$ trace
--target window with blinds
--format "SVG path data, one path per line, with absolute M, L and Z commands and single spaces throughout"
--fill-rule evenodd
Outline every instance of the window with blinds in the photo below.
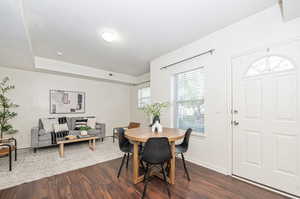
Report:
M 205 93 L 204 84 L 204 72 L 202 68 L 182 73 L 175 75 L 175 122 L 176 128 L 185 129 L 192 128 L 194 132 L 201 134 L 205 133 L 204 132 L 204 91 Z
M 139 88 L 138 91 L 138 108 L 143 108 L 145 105 L 150 104 L 150 97 L 151 99 L 150 91 L 150 87 L 145 87 L 143 88 Z

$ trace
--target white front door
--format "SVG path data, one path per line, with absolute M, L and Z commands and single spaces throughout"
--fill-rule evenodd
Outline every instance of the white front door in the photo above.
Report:
M 291 194 L 300 196 L 300 80 L 300 41 L 293 41 L 280 46 L 272 47 L 250 54 L 233 59 L 232 65 L 233 83 L 233 174 L 274 188 Z

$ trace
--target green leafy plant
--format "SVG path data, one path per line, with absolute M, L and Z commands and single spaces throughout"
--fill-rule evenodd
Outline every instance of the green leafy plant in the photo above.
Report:
M 9 79 L 10 78 L 6 77 L 0 82 L 0 129 L 1 135 L 0 133 L 0 138 L 3 139 L 4 134 L 10 134 L 15 133 L 17 132 L 9 122 L 11 120 L 17 116 L 17 113 L 12 111 L 11 110 L 11 109 L 19 107 L 19 106 L 15 104 L 7 97 L 7 93 L 15 88 L 15 86 L 9 84 Z
M 79 127 L 79 130 L 82 131 L 87 131 L 93 129 L 91 127 L 87 126 L 83 126 Z
M 160 117 L 162 109 L 165 108 L 166 108 L 170 105 L 169 104 L 168 102 L 165 102 L 161 103 L 156 103 L 145 105 L 142 109 L 142 111 L 146 113 L 149 116 L 155 117 L 156 116 Z

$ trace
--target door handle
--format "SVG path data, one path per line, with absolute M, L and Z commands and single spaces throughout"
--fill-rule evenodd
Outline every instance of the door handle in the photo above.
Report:
M 232 124 L 235 126 L 238 126 L 239 124 L 239 122 L 235 120 L 233 122 L 232 120 Z

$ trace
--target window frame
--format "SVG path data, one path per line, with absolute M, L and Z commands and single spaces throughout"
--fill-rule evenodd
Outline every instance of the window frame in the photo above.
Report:
M 149 99 L 149 104 L 151 104 L 151 91 L 150 86 L 145 86 L 138 88 L 137 93 L 137 107 L 138 109 L 142 109 L 148 104 L 144 104 L 142 107 L 141 105 L 142 103 L 141 102 L 146 99 Z M 144 90 L 142 89 L 148 89 L 150 90 L 150 94 L 149 97 L 141 97 L 140 99 L 140 90 Z
M 296 70 L 296 66 L 293 60 L 288 57 L 282 55 L 276 54 L 269 54 L 271 55 L 267 55 L 261 56 L 262 57 L 256 59 L 252 62 L 251 63 L 247 68 L 244 73 L 244 78 L 251 78 L 260 77 L 266 75 L 270 75 L 278 73 L 287 72 L 293 71 Z M 249 70 L 251 70 L 251 69 L 255 63 L 264 59 L 270 59 L 270 57 L 276 57 L 280 58 L 285 61 L 287 61 L 294 67 L 290 69 L 280 70 L 274 70 L 267 72 L 263 72 L 259 74 L 253 75 L 248 75 Z
M 195 68 L 188 70 L 187 70 L 180 72 L 174 74 L 173 77 L 173 99 L 174 104 L 173 109 L 173 127 L 179 129 L 178 124 L 177 118 L 178 114 L 178 104 L 192 101 L 199 101 L 202 99 L 194 100 L 177 100 L 178 92 L 178 75 L 185 73 L 192 72 L 192 71 L 203 70 L 200 72 L 204 73 L 204 75 L 206 74 L 204 66 L 199 67 Z M 195 131 L 193 128 L 192 135 L 193 135 L 201 137 L 206 137 L 205 122 L 205 118 L 204 120 L 204 128 L 203 132 L 201 132 Z M 204 108 L 205 106 L 205 90 L 206 86 L 204 83 L 204 97 L 203 95 L 204 103 Z M 205 111 L 204 113 L 204 119 L 205 117 Z M 187 129 L 183 129 L 181 130 L 185 130 Z

